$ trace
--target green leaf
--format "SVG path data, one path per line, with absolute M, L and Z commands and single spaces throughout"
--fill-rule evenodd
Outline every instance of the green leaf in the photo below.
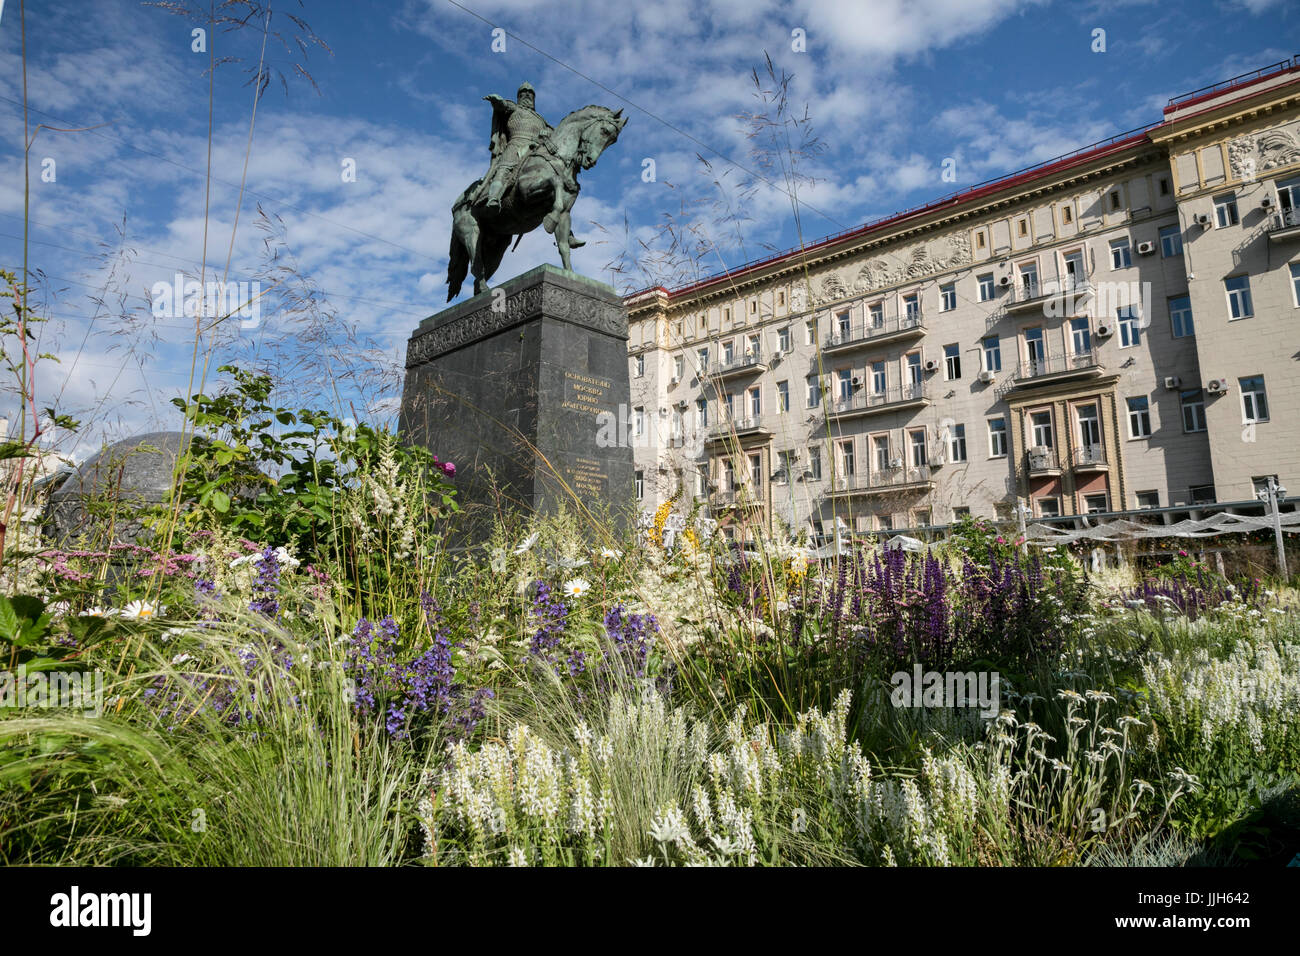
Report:
M 216 511 L 223 514 L 227 513 L 230 509 L 231 501 L 230 497 L 226 492 L 218 490 L 213 490 L 211 497 L 211 502 Z
M 17 637 L 20 626 L 18 616 L 8 598 L 0 594 L 0 636 L 12 642 Z

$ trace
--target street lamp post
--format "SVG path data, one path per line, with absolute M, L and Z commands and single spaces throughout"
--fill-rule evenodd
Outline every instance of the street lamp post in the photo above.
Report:
M 1279 500 L 1286 497 L 1286 488 L 1280 485 L 1275 477 L 1269 476 L 1266 480 L 1265 487 L 1257 491 L 1257 497 L 1268 504 L 1269 513 L 1272 520 L 1279 573 L 1283 580 L 1288 580 L 1289 576 L 1287 565 L 1281 520 Z

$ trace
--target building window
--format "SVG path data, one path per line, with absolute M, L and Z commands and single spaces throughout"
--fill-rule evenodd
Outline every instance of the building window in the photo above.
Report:
M 1160 507 L 1159 500 L 1159 492 L 1155 490 L 1148 490 L 1146 491 L 1138 491 L 1135 496 L 1136 502 L 1137 509 L 1154 509 Z
M 884 325 L 884 320 L 883 303 L 877 302 L 868 306 L 868 317 L 871 328 L 876 329 L 881 329 Z
M 674 331 L 676 339 L 680 342 L 684 337 L 684 321 L 679 319 L 674 323 Z
M 1087 356 L 1091 354 L 1091 339 L 1089 318 L 1080 317 L 1070 320 L 1071 340 L 1072 351 L 1075 356 Z
M 1061 207 L 1061 217 L 1062 223 L 1067 225 L 1073 222 L 1072 208 L 1068 205 Z
M 1241 391 L 1243 415 L 1243 423 L 1269 422 L 1269 414 L 1264 379 L 1262 375 L 1239 378 L 1239 384 Z
M 783 483 L 788 483 L 793 479 L 795 468 L 796 452 L 790 450 L 778 452 L 778 473 L 777 480 Z
M 1030 447 L 1054 448 L 1054 432 L 1051 413 L 1047 411 L 1030 412 L 1029 420 L 1031 428 L 1030 433 Z
M 1238 224 L 1238 212 L 1235 194 L 1226 194 L 1214 198 L 1215 223 L 1217 228 L 1223 228 Z
M 809 465 L 808 469 L 810 479 L 820 481 L 822 478 L 822 469 L 821 448 L 817 445 L 813 445 L 808 447 Z
M 808 319 L 805 323 L 804 329 L 805 345 L 814 345 L 816 341 L 816 324 L 815 319 Z
M 1250 289 L 1249 277 L 1242 275 L 1228 278 L 1224 280 L 1225 290 L 1227 295 L 1230 318 L 1234 320 L 1253 316 L 1253 308 Z
M 852 477 L 855 473 L 855 459 L 852 440 L 847 440 L 839 442 L 839 462 L 841 475 L 845 477 Z
M 757 301 L 752 299 L 749 303 L 749 314 L 757 314 Z
M 1140 320 L 1136 306 L 1121 306 L 1117 310 L 1117 320 L 1119 331 L 1121 348 L 1140 346 L 1141 330 Z
M 748 396 L 749 400 L 748 405 L 750 417 L 757 420 L 761 415 L 761 389 L 758 385 L 748 389 Z
M 722 460 L 722 474 L 721 478 L 722 490 L 727 492 L 734 491 L 736 487 L 734 469 L 733 463 L 728 459 Z
M 1052 518 L 1060 516 L 1060 503 L 1058 499 L 1054 497 L 1044 497 L 1036 499 L 1037 516 L 1042 517 Z
M 1171 258 L 1183 255 L 1183 242 L 1180 227 L 1176 224 L 1160 228 L 1159 237 L 1163 258 Z
M 910 386 L 919 387 L 922 383 L 922 371 L 921 356 L 919 352 L 913 352 L 906 355 L 905 358 L 908 374 L 908 382 Z
M 1121 196 L 1118 190 L 1115 190 L 1109 193 L 1110 209 L 1114 211 L 1119 209 L 1121 204 Z
M 709 349 L 706 347 L 697 350 L 698 371 L 701 376 L 705 375 L 708 369 L 709 355 Z
M 785 413 L 790 411 L 789 381 L 781 381 L 777 383 L 778 407 L 778 412 Z
M 1293 297 L 1293 303 L 1296 307 L 1300 307 L 1300 263 L 1291 263 L 1289 267 Z
M 637 470 L 634 475 L 635 481 L 635 495 L 638 500 L 643 500 L 644 496 L 644 474 L 642 470 Z
M 727 307 L 722 310 L 722 319 L 723 323 L 730 323 L 732 316 L 732 311 L 730 307 Z
M 993 299 L 995 295 L 995 284 L 994 275 L 991 273 L 978 276 L 978 293 L 979 301 L 988 301 Z
M 961 369 L 960 348 L 958 344 L 944 345 L 945 369 L 945 378 L 949 380 L 961 379 Z
M 879 395 L 885 394 L 886 386 L 886 363 L 883 361 L 877 361 L 872 363 L 870 367 L 872 380 L 872 393 Z
M 721 348 L 721 354 L 720 361 L 723 366 L 729 366 L 734 360 L 735 355 L 734 346 L 734 340 L 727 340 L 722 343 Z
M 910 321 L 914 321 L 919 319 L 921 312 L 918 292 L 903 296 L 904 313 L 906 318 Z
M 673 376 L 674 380 L 679 381 L 684 377 L 684 356 L 680 355 L 674 357 L 673 363 L 674 372 Z
M 820 404 L 821 398 L 821 391 L 819 383 L 818 376 L 813 375 L 806 378 L 807 390 L 807 408 L 815 408 Z
M 1159 191 L 1160 195 L 1170 195 L 1170 183 L 1168 178 L 1162 177 L 1159 181 Z
M 872 437 L 872 445 L 874 469 L 879 472 L 887 471 L 892 465 L 891 460 L 888 436 L 878 435 Z
M 1192 504 L 1212 504 L 1216 502 L 1216 497 L 1214 485 L 1202 485 L 1189 488 Z
M 1020 275 L 1023 294 L 1026 298 L 1033 298 L 1038 296 L 1040 292 L 1037 266 L 1036 262 L 1020 265 Z
M 837 331 L 838 341 L 845 341 L 851 336 L 851 316 L 850 312 L 846 310 L 837 314 Z
M 1186 337 L 1194 334 L 1193 318 L 1189 296 L 1180 296 L 1169 299 L 1168 304 L 1173 337 Z
M 1134 439 L 1151 437 L 1151 424 L 1149 404 L 1149 399 L 1145 396 L 1127 398 L 1129 437 Z
M 785 291 L 778 291 L 776 295 L 776 302 L 778 308 L 784 308 L 785 304 Z
M 1005 418 L 995 418 L 988 421 L 990 458 L 1001 458 L 1007 456 L 1007 424 Z
M 954 462 L 965 462 L 967 458 L 967 450 L 964 423 L 951 426 L 949 438 L 949 446 L 950 460 Z
M 1025 357 L 1032 373 L 1036 374 L 1040 367 L 1044 364 L 1046 359 L 1044 333 L 1041 327 L 1024 328 Z
M 1018 220 L 1017 227 L 1019 237 L 1024 237 L 1028 236 L 1028 220 L 1023 218 Z
M 985 234 L 981 231 L 976 233 L 976 248 L 981 249 L 985 248 Z
M 982 339 L 984 371 L 1000 372 L 1002 368 L 1000 345 L 1000 340 L 996 335 Z
M 852 397 L 853 388 L 852 381 L 852 369 L 838 369 L 836 372 L 836 391 L 837 401 L 842 402 L 848 402 Z
M 789 326 L 785 326 L 778 330 L 778 341 L 777 345 L 779 350 L 783 352 L 788 352 L 792 349 L 791 338 L 791 334 Z
M 707 399 L 700 398 L 695 401 L 697 426 L 702 429 L 708 426 L 708 408 Z
M 881 532 L 892 532 L 894 528 L 892 516 L 886 515 L 881 515 L 876 517 L 877 530 Z
M 634 410 L 634 433 L 635 437 L 642 437 L 645 432 L 645 411 L 643 406 L 637 406 Z
M 953 521 L 957 522 L 971 515 L 971 508 L 968 506 L 958 506 L 953 508 Z
M 735 396 L 732 392 L 725 395 L 725 406 L 726 412 L 724 421 L 734 421 L 735 417 Z
M 1206 423 L 1204 397 L 1201 389 L 1181 391 L 1180 398 L 1184 431 L 1188 433 L 1206 431 Z
M 1131 252 L 1130 243 L 1128 237 L 1110 241 L 1111 269 L 1122 269 L 1131 267 Z
M 1084 505 L 1086 514 L 1103 514 L 1109 511 L 1108 496 L 1106 492 L 1084 495 Z
M 955 284 L 950 283 L 940 286 L 941 300 L 941 310 L 948 311 L 955 309 L 957 301 L 955 288 Z
M 763 485 L 763 478 L 762 453 L 753 453 L 748 456 L 749 466 L 749 475 L 751 486 L 755 491 L 759 491 Z
M 926 432 L 922 429 L 909 431 L 910 460 L 913 467 L 924 467 L 928 462 L 926 446 Z
M 760 356 L 761 352 L 761 335 L 755 334 L 747 337 L 746 357 L 752 357 L 756 358 Z
M 681 406 L 674 406 L 671 419 L 671 439 L 679 441 L 682 439 L 684 430 L 684 414 Z
M 645 359 L 644 354 L 638 354 L 635 358 L 635 373 L 636 377 L 643 377 L 645 370 Z

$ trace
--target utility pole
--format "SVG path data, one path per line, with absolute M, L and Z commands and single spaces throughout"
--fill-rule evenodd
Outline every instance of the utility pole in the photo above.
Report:
M 1278 568 L 1281 578 L 1285 581 L 1289 579 L 1281 520 L 1279 500 L 1286 497 L 1286 488 L 1280 485 L 1274 476 L 1269 476 L 1266 480 L 1265 487 L 1256 493 L 1259 500 L 1267 502 L 1274 532 Z

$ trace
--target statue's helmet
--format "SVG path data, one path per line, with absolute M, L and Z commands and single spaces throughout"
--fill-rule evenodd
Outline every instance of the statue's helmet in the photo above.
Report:
M 532 85 L 525 81 L 518 89 L 516 96 L 517 100 L 522 98 L 526 94 L 535 99 L 535 91 Z

